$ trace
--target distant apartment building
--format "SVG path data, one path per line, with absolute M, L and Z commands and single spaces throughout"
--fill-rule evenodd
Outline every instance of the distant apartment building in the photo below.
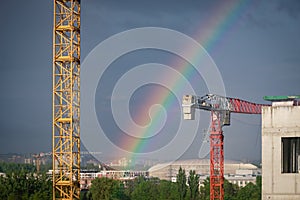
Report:
M 273 100 L 272 106 L 266 106 L 262 108 L 262 200 L 300 200 L 300 122 L 300 109 L 299 102 L 289 97 L 285 98 L 278 97 L 269 100 Z
M 106 162 L 106 165 L 112 167 L 119 167 L 124 168 L 132 165 L 132 163 L 131 159 L 128 159 L 124 157 L 125 158 L 118 159 L 120 160 L 115 160 L 108 162 Z
M 34 161 L 30 158 L 24 158 L 24 163 L 27 164 L 32 164 L 33 162 Z

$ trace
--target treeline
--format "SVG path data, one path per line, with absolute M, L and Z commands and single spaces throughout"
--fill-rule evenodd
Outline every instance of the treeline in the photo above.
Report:
M 41 174 L 37 174 L 35 166 L 28 164 L 3 163 L 2 163 L 0 163 L 0 172 L 5 173 L 5 175 L 0 177 L 0 199 L 3 200 L 43 200 L 52 199 L 52 183 L 48 176 L 47 177 L 45 173 Z
M 204 181 L 204 185 L 199 188 L 199 176 L 193 171 L 189 171 L 189 175 L 187 177 L 184 169 L 179 168 L 176 183 L 156 178 L 150 178 L 139 177 L 125 183 L 124 182 L 107 178 L 97 178 L 93 180 L 89 191 L 81 191 L 80 199 L 83 200 L 209 200 L 209 177 Z M 34 165 L 0 163 L 0 172 L 4 172 L 7 176 L 0 176 L 0 199 L 3 200 L 42 200 L 52 199 L 52 181 L 43 173 L 37 175 Z M 257 177 L 256 184 L 250 183 L 240 189 L 237 185 L 229 183 L 226 179 L 224 184 L 225 196 L 225 200 L 257 200 L 261 199 L 261 177 Z
M 0 162 L 0 172 L 8 174 L 22 172 L 20 171 L 32 172 L 36 172 L 36 167 L 34 165 L 30 164 L 24 164 L 14 163 Z
M 201 186 L 199 191 L 199 176 L 194 171 L 190 171 L 188 178 L 185 174 L 185 171 L 180 168 L 177 177 L 177 183 L 170 182 L 172 181 L 161 180 L 154 178 L 147 179 L 143 177 L 140 177 L 132 181 L 127 182 L 125 186 L 123 182 L 106 178 L 97 178 L 92 181 L 92 185 L 89 191 L 82 191 L 81 196 L 81 200 L 210 200 L 209 193 L 209 177 L 204 182 L 204 186 Z M 225 180 L 224 187 L 225 193 L 224 200 L 261 200 L 261 177 L 257 177 L 256 184 L 250 183 L 240 189 L 236 184 L 232 184 Z
M 261 200 L 261 176 L 257 176 L 256 179 L 256 184 L 250 183 L 252 182 L 248 183 L 245 187 L 238 187 L 238 185 L 230 183 L 225 179 L 224 184 L 224 199 L 227 200 Z M 210 182 L 208 177 L 204 182 L 204 186 L 201 186 L 199 199 L 204 200 L 209 200 L 210 186 Z
M 0 172 L 9 174 L 10 173 L 24 171 L 28 172 L 33 173 L 37 172 L 36 166 L 35 166 L 32 164 L 14 163 L 4 162 L 0 162 Z M 50 163 L 46 163 L 48 164 L 40 164 L 40 173 L 44 173 L 48 172 L 48 170 L 52 169 L 52 164 Z

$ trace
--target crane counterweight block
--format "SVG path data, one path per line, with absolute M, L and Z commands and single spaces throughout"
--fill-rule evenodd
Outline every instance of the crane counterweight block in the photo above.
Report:
M 194 120 L 195 118 L 195 107 L 196 103 L 195 100 L 195 96 L 191 95 L 184 95 L 183 98 L 182 106 L 183 108 L 183 118 L 187 120 Z

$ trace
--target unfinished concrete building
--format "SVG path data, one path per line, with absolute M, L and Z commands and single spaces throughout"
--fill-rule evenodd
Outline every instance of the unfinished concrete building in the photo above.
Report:
M 299 96 L 288 96 L 280 97 L 267 97 L 264 99 L 272 101 L 272 106 L 266 106 L 262 108 L 262 200 L 300 200 L 300 113 Z

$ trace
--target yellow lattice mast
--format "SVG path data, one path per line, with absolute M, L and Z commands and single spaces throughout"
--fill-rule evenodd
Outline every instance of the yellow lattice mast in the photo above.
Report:
M 54 17 L 53 40 L 53 199 L 79 199 L 80 189 L 80 123 L 80 49 L 80 0 L 54 0 Z

